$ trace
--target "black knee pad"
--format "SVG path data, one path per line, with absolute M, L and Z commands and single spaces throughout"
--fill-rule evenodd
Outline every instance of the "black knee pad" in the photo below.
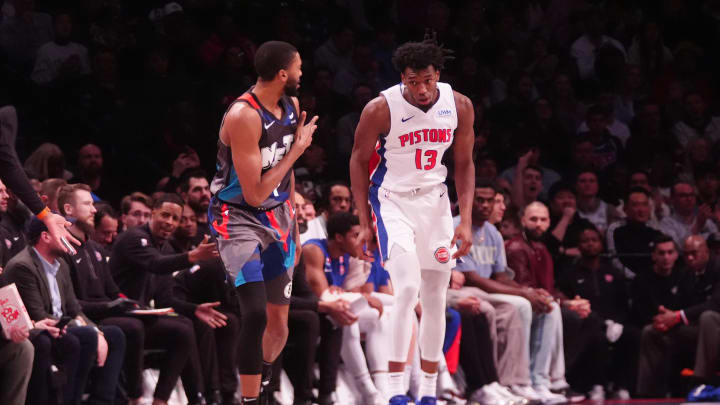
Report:
M 238 350 L 238 367 L 240 374 L 254 375 L 261 373 L 263 357 L 262 348 L 262 338 L 267 323 L 266 302 L 267 304 L 266 293 L 264 283 L 260 282 L 255 282 L 242 285 L 236 288 L 241 311 L 240 328 Z

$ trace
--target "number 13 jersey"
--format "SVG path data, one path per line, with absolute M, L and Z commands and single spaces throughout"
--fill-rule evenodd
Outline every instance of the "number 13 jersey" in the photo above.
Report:
M 453 92 L 450 84 L 437 82 L 439 97 L 435 104 L 426 112 L 411 104 L 403 96 L 404 85 L 398 84 L 381 92 L 387 102 L 390 112 L 390 129 L 388 134 L 379 138 L 369 165 L 370 182 L 391 191 L 404 192 L 420 188 L 430 187 L 444 182 L 447 175 L 447 169 L 442 163 L 443 155 L 452 143 L 458 120 Z

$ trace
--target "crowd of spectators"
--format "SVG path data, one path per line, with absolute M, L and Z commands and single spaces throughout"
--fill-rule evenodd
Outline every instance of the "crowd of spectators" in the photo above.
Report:
M 448 334 L 438 393 L 449 401 L 462 397 L 484 403 L 503 403 L 518 397 L 550 403 L 581 398 L 684 396 L 693 382 L 713 382 L 720 366 L 720 84 L 711 72 L 720 69 L 716 46 L 720 39 L 720 1 L 522 0 L 499 1 L 375 0 L 234 1 L 214 0 L 91 1 L 0 0 L 0 131 L 14 146 L 28 176 L 47 207 L 72 221 L 71 233 L 82 243 L 73 257 L 54 249 L 45 229 L 4 185 L 0 185 L 0 263 L 2 283 L 16 283 L 35 326 L 0 339 L 0 374 L 10 388 L 0 402 L 37 404 L 78 403 L 142 403 L 144 368 L 160 370 L 152 398 L 165 404 L 179 379 L 190 403 L 233 403 L 237 389 L 235 344 L 242 319 L 210 236 L 208 180 L 214 169 L 218 128 L 227 106 L 254 83 L 253 54 L 266 39 L 292 42 L 304 59 L 299 108 L 320 117 L 313 144 L 296 164 L 296 207 L 304 245 L 292 295 L 289 343 L 268 390 L 278 390 L 280 369 L 285 368 L 295 390 L 295 403 L 331 403 L 338 394 L 337 374 L 349 375 L 358 403 L 383 403 L 383 338 L 390 328 L 382 311 L 392 305 L 392 285 L 381 267 L 355 265 L 369 281 L 346 280 L 354 220 L 348 166 L 355 129 L 364 105 L 383 89 L 400 82 L 391 62 L 392 50 L 407 40 L 421 40 L 427 29 L 453 54 L 440 78 L 474 101 L 476 180 L 472 252 L 453 273 L 448 296 Z M 126 311 L 136 307 L 173 307 L 176 316 L 129 316 Z M 326 290 L 362 295 L 370 306 L 354 312 L 349 299 L 329 299 Z M 453 191 L 452 154 L 445 155 L 449 188 Z M 64 315 L 74 318 L 66 329 L 54 327 Z M 410 351 L 408 376 L 420 356 Z

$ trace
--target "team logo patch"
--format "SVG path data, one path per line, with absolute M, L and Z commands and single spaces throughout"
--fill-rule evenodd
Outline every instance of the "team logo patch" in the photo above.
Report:
M 286 286 L 284 290 L 285 299 L 286 298 L 290 299 L 289 298 L 291 297 L 292 289 L 292 281 L 290 281 Z
M 452 111 L 448 109 L 440 109 L 437 114 L 439 117 L 450 116 L 452 113 Z
M 449 250 L 445 247 L 440 247 L 434 252 L 434 256 L 436 260 L 440 263 L 448 263 L 450 259 L 450 254 Z

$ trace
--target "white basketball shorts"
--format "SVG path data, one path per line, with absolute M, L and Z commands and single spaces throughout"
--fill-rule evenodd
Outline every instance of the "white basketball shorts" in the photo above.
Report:
M 449 271 L 455 267 L 456 261 L 451 255 L 458 249 L 450 246 L 454 232 L 451 208 L 446 185 L 441 184 L 408 192 L 394 192 L 372 183 L 369 190 L 369 196 L 379 248 L 384 262 L 392 259 L 393 246 L 397 245 L 407 252 L 416 252 L 422 269 Z

